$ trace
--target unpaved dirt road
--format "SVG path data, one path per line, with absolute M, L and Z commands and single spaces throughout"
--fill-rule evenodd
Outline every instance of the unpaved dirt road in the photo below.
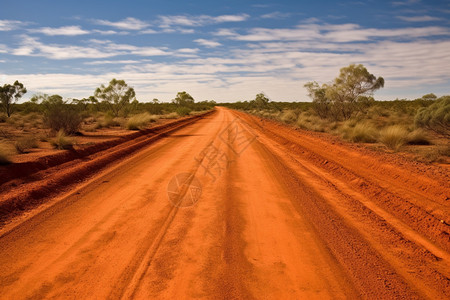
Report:
M 193 298 L 216 299 L 297 299 L 359 298 L 380 299 L 444 299 L 450 295 L 449 182 L 448 169 L 411 163 L 387 154 L 375 153 L 317 134 L 300 131 L 219 107 L 216 112 L 153 143 L 127 158 L 99 172 L 95 177 L 74 185 L 56 198 L 48 199 L 45 207 L 28 213 L 27 217 L 5 225 L 0 233 L 0 299 L 176 299 Z

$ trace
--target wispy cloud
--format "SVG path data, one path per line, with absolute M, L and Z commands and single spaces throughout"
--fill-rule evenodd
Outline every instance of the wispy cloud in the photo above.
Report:
M 84 30 L 79 26 L 65 26 L 57 28 L 45 27 L 32 29 L 28 29 L 29 32 L 34 33 L 40 33 L 51 36 L 73 36 L 89 34 L 90 32 L 86 30 Z
M 229 22 L 239 22 L 247 20 L 250 16 L 246 14 L 239 14 L 235 15 L 226 15 L 214 16 L 202 15 L 198 16 L 184 15 L 160 16 L 159 18 L 160 28 L 168 28 L 174 26 L 184 26 L 193 27 L 202 26 L 210 24 L 215 24 Z
M 92 61 L 83 63 L 86 65 L 97 65 L 114 64 L 139 64 L 143 62 L 140 60 L 98 60 L 96 61 Z
M 276 12 L 269 13 L 267 14 L 261 15 L 261 18 L 266 19 L 284 19 L 289 17 L 292 15 L 289 13 L 284 13 L 276 11 Z
M 146 28 L 150 26 L 150 24 L 146 22 L 132 17 L 128 17 L 120 21 L 114 22 L 106 20 L 95 20 L 95 23 L 101 25 L 108 26 L 124 30 L 141 30 Z
M 81 58 L 85 59 L 96 58 L 107 58 L 122 55 L 129 55 L 145 57 L 160 56 L 176 56 L 193 57 L 199 49 L 186 48 L 171 50 L 165 47 L 158 47 L 138 46 L 127 44 L 121 44 L 108 40 L 89 39 L 88 44 L 90 45 L 85 47 L 77 45 L 46 44 L 35 38 L 23 34 L 21 44 L 18 48 L 8 50 L 10 54 L 21 56 L 30 56 L 45 57 L 49 59 L 60 60 L 74 59 Z
M 442 20 L 441 18 L 429 16 L 425 15 L 426 16 L 414 16 L 410 17 L 404 16 L 397 16 L 398 19 L 409 22 L 422 22 L 437 21 Z
M 193 41 L 203 46 L 210 48 L 214 48 L 223 45 L 220 43 L 215 41 L 203 39 L 197 39 Z
M 393 1 L 392 4 L 394 6 L 406 6 L 415 4 L 420 2 L 420 0 L 408 0 L 404 1 Z
M 27 24 L 28 23 L 20 21 L 12 20 L 0 20 L 0 31 L 9 31 L 17 29 Z
M 347 24 L 335 25 L 325 24 L 321 25 L 315 24 L 304 24 L 293 28 L 253 28 L 248 30 L 246 34 L 239 34 L 233 31 L 226 30 L 220 30 L 214 35 L 223 36 L 227 36 L 228 38 L 240 41 L 272 41 L 283 40 L 300 41 L 319 40 L 337 42 L 346 42 L 369 41 L 374 38 L 410 39 L 414 38 L 434 36 L 450 36 L 450 28 L 434 26 L 430 27 L 408 28 L 387 29 L 367 28 L 363 28 L 356 24 Z

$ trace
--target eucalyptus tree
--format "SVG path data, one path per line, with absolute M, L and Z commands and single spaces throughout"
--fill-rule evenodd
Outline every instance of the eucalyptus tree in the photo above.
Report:
M 102 85 L 95 90 L 94 96 L 100 101 L 106 103 L 113 115 L 117 117 L 122 110 L 132 101 L 136 99 L 135 94 L 134 88 L 127 85 L 124 80 L 111 79 L 108 86 Z
M 14 106 L 16 103 L 27 91 L 23 84 L 16 80 L 13 85 L 9 84 L 6 84 L 1 87 L 0 85 L 0 98 L 2 109 L 4 110 L 8 117 L 10 117 L 14 110 Z

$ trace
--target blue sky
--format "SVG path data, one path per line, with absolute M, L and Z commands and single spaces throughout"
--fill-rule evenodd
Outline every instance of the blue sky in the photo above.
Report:
M 308 101 L 303 84 L 309 81 L 328 82 L 338 75 L 339 69 L 353 63 L 363 63 L 373 75 L 385 77 L 385 88 L 375 94 L 375 99 L 415 98 L 432 91 L 438 95 L 450 94 L 450 1 L 399 0 L 385 1 L 234 1 L 173 1 L 113 1 L 86 0 L 70 1 L 21 1 L 1 0 L 0 9 L 0 84 L 22 81 L 28 89 L 27 99 L 35 93 L 59 94 L 67 98 L 89 97 L 100 84 L 107 84 L 112 78 L 123 79 L 136 89 L 138 101 L 149 101 L 154 98 L 166 101 L 173 99 L 178 91 L 187 91 L 197 100 L 234 101 L 252 99 L 261 91 L 274 101 Z

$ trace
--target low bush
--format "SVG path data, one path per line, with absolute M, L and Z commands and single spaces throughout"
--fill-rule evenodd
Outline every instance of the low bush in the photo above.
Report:
M 58 131 L 55 138 L 51 139 L 50 138 L 50 143 L 55 149 L 64 150 L 72 149 L 73 147 L 74 141 L 65 134 L 64 129 L 63 131 L 62 129 Z
M 416 126 L 418 127 L 427 128 L 445 136 L 450 138 L 450 96 L 443 96 L 434 102 L 432 105 L 418 109 L 417 113 L 414 120 Z
M 144 113 L 132 116 L 127 122 L 126 124 L 126 128 L 130 130 L 138 130 L 142 128 L 144 126 L 151 122 L 155 122 L 158 118 L 157 116 L 151 115 L 146 112 Z
M 3 114 L 0 114 L 0 123 L 5 123 L 7 119 L 7 116 Z
M 32 136 L 26 136 L 21 138 L 20 138 L 16 141 L 14 145 L 17 152 L 20 154 L 26 153 L 29 149 L 33 148 L 37 148 L 38 146 L 36 138 Z
M 47 126 L 54 132 L 58 132 L 62 130 L 67 134 L 73 134 L 78 132 L 82 121 L 80 114 L 72 108 L 65 104 L 61 104 L 57 105 L 52 105 L 47 108 L 44 113 L 44 121 Z
M 190 114 L 192 110 L 190 108 L 186 107 L 178 107 L 176 110 L 176 112 L 179 116 L 184 117 L 182 116 L 186 116 Z
M 402 126 L 394 125 L 395 126 L 390 126 L 382 130 L 380 133 L 379 141 L 389 148 L 395 151 L 398 151 L 401 147 L 407 143 L 408 135 L 408 131 L 404 128 Z

